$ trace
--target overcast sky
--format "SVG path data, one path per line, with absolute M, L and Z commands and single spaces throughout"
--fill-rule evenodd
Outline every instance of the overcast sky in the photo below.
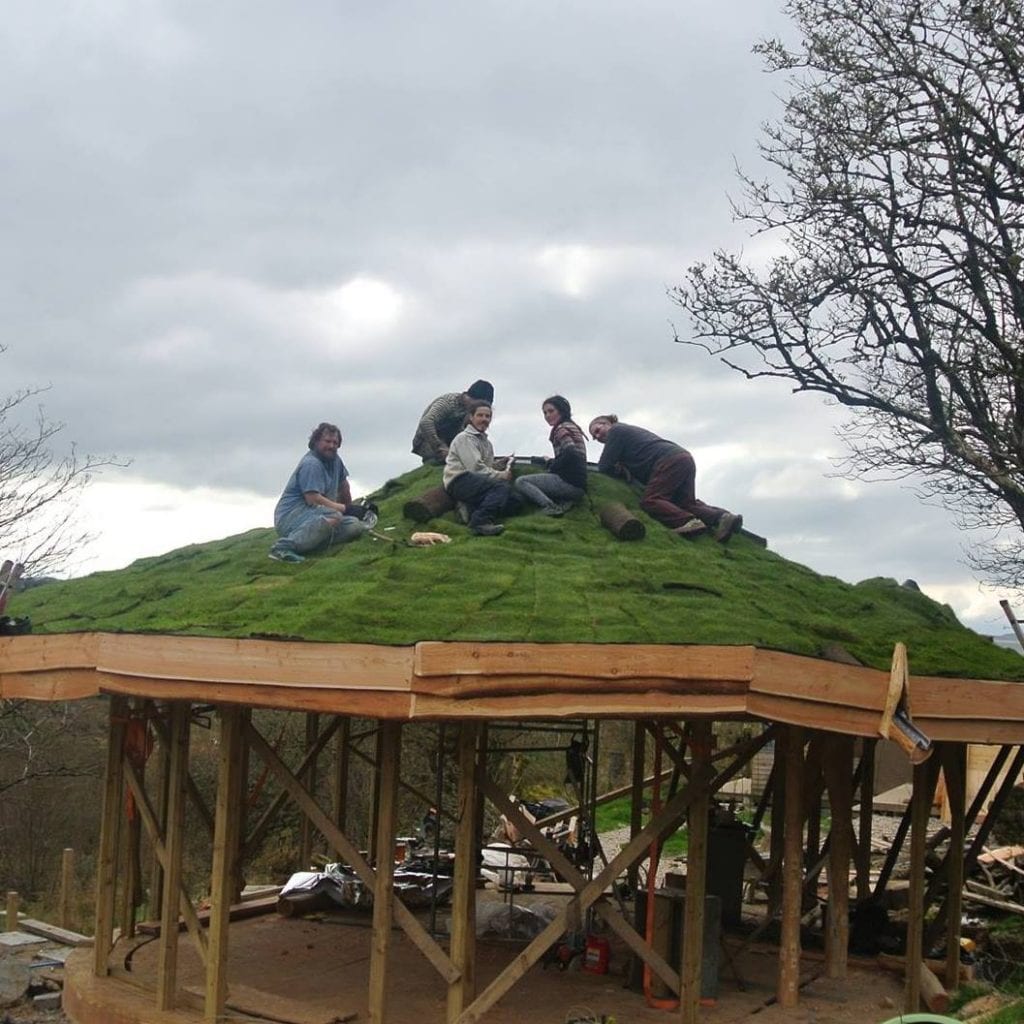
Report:
M 758 249 L 730 219 L 735 164 L 758 170 L 755 140 L 785 84 L 763 74 L 751 45 L 787 28 L 770 0 L 411 3 L 43 0 L 7 6 L 0 29 L 0 120 L 2 392 L 46 383 L 45 411 L 83 451 L 128 457 L 130 468 L 103 473 L 85 498 L 84 511 L 97 539 L 76 570 L 121 567 L 135 558 L 269 524 L 274 502 L 318 420 L 337 421 L 357 490 L 367 490 L 417 464 L 408 447 L 421 409 L 436 395 L 488 377 L 497 387 L 492 438 L 499 452 L 548 453 L 540 402 L 553 391 L 568 395 L 579 420 L 610 411 L 685 444 L 698 460 L 698 495 L 736 511 L 781 554 L 852 582 L 872 576 L 910 577 L 982 632 L 1006 633 L 996 593 L 981 591 L 963 564 L 964 534 L 902 487 L 853 483 L 831 476 L 839 413 L 776 383 L 746 382 L 700 351 L 672 343 L 690 327 L 665 292 L 716 247 Z

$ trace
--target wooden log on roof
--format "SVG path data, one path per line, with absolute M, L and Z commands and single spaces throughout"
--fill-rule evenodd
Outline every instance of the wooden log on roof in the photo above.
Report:
M 443 487 L 439 485 L 424 492 L 417 497 L 405 503 L 403 507 L 403 515 L 408 518 L 420 523 L 424 523 L 441 516 L 452 510 L 455 506 L 453 501 Z
M 628 541 L 643 539 L 646 531 L 643 522 L 621 503 L 611 502 L 602 506 L 599 510 L 599 517 L 601 524 L 619 540 Z

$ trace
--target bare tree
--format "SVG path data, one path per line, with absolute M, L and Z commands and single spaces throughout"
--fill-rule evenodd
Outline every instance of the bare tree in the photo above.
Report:
M 764 127 L 760 152 L 771 168 L 768 181 L 741 174 L 742 198 L 735 206 L 737 217 L 776 245 L 774 258 L 759 265 L 726 251 L 690 268 L 685 284 L 670 293 L 694 321 L 694 337 L 676 340 L 704 347 L 750 378 L 777 377 L 792 381 L 795 391 L 820 392 L 854 411 L 843 433 L 849 449 L 845 471 L 866 478 L 910 478 L 925 498 L 940 499 L 964 527 L 988 527 L 992 541 L 975 549 L 974 564 L 990 581 L 1024 585 L 1024 283 L 1021 272 L 1024 219 L 1024 17 L 1020 0 L 790 0 L 785 7 L 802 37 L 796 46 L 770 39 L 755 48 L 770 70 L 788 77 L 782 117 Z
M 52 569 L 64 562 L 86 537 L 75 525 L 78 496 L 98 468 L 121 463 L 112 457 L 81 456 L 72 444 L 66 454 L 58 454 L 53 447 L 65 425 L 48 420 L 41 408 L 33 408 L 34 401 L 46 388 L 25 388 L 0 398 L 0 555 L 21 561 L 29 571 L 37 573 Z

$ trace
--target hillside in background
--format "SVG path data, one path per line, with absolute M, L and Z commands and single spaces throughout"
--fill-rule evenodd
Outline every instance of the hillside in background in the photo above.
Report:
M 140 560 L 125 569 L 39 586 L 18 595 L 16 614 L 32 616 L 35 632 L 120 631 L 235 637 L 261 637 L 406 645 L 422 640 L 717 644 L 755 646 L 820 657 L 837 645 L 869 665 L 887 669 L 896 640 L 907 643 L 912 672 L 981 678 L 1024 679 L 1024 659 L 961 626 L 950 608 L 889 579 L 874 579 L 851 585 L 787 560 L 740 534 L 723 546 L 708 536 L 684 541 L 644 516 L 648 535 L 641 541 L 620 542 L 599 525 L 596 509 L 615 499 L 637 508 L 637 495 L 623 483 L 593 475 L 588 501 L 559 520 L 531 511 L 509 519 L 505 534 L 496 538 L 475 538 L 450 515 L 423 526 L 402 518 L 403 503 L 440 481 L 440 470 L 424 467 L 386 484 L 374 497 L 382 509 L 378 530 L 395 543 L 368 537 L 292 566 L 267 559 L 274 531 L 258 530 Z M 413 531 L 426 528 L 449 533 L 452 543 L 431 548 L 409 548 L 404 542 Z

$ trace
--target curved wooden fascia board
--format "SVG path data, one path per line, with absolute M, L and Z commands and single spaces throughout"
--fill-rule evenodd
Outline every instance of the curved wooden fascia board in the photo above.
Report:
M 732 646 L 649 644 L 609 644 L 446 642 L 419 642 L 415 649 L 414 672 L 418 679 L 471 676 L 569 677 L 599 680 L 653 679 L 746 682 L 750 681 L 756 650 L 753 646 Z

